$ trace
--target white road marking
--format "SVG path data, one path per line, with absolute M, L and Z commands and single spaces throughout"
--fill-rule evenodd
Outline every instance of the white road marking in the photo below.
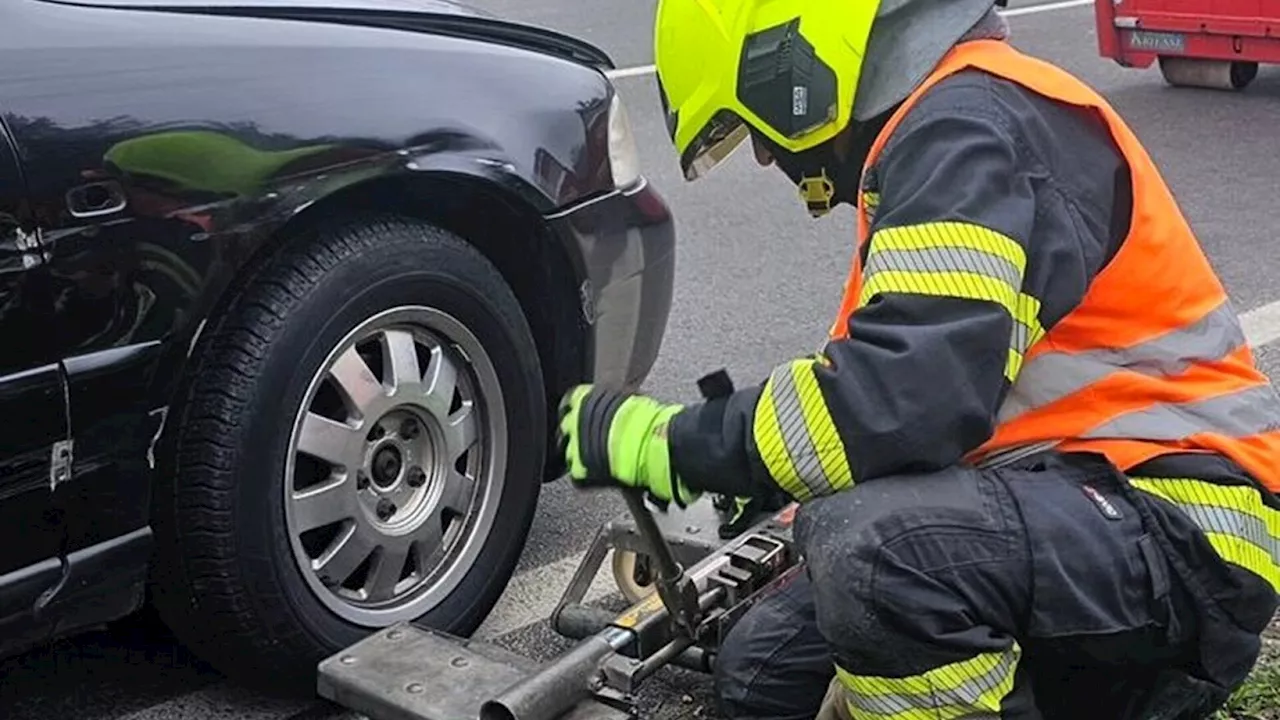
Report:
M 1065 0 L 1058 2 L 1044 3 L 998 11 L 1003 17 L 1015 17 L 1084 6 L 1093 4 L 1095 0 Z M 643 76 L 654 73 L 656 68 L 654 64 L 613 69 L 605 72 L 606 76 L 612 80 Z
M 1240 320 L 1249 343 L 1255 348 L 1267 345 L 1280 339 L 1280 301 L 1276 301 L 1255 308 L 1240 315 Z
M 1094 4 L 1095 0 L 1062 0 L 1064 1 L 1037 4 L 998 11 L 1003 17 L 1014 17 L 1052 11 L 1067 9 Z
M 613 69 L 605 71 L 605 75 L 612 80 L 646 75 L 651 74 L 656 70 L 656 66 L 652 64 L 646 65 Z

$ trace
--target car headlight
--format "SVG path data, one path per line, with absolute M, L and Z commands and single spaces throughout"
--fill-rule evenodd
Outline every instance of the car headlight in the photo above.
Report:
M 608 129 L 608 150 L 612 177 L 615 187 L 627 187 L 639 181 L 641 177 L 640 163 L 633 135 L 625 109 L 620 97 L 615 90 L 609 110 Z

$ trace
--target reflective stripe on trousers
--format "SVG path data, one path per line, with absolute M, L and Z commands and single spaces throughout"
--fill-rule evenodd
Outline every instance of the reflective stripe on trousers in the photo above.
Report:
M 1280 593 L 1280 511 L 1266 505 L 1258 489 L 1247 485 L 1226 485 L 1190 478 L 1135 478 L 1129 480 L 1133 486 L 1175 505 L 1201 529 L 1216 552 L 1226 561 L 1250 571 L 1266 580 L 1276 591 Z
M 984 719 L 999 720 L 1003 698 L 1014 688 L 1014 677 L 1021 651 L 1016 643 L 1004 652 L 981 654 L 971 659 L 936 668 L 920 675 L 898 678 L 859 676 L 837 667 L 836 672 L 842 691 L 829 693 L 828 702 L 839 699 L 847 713 L 830 712 L 835 717 L 846 717 L 855 720 L 921 720 Z

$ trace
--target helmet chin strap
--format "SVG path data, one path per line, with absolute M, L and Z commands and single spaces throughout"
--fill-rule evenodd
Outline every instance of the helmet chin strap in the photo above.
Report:
M 800 197 L 812 218 L 824 217 L 841 202 L 857 205 L 857 194 L 861 184 L 862 164 L 876 135 L 888 117 L 887 113 L 868 122 L 855 125 L 846 139 L 838 137 L 809 150 L 794 154 L 787 153 L 766 139 L 762 140 L 772 156 L 773 161 L 797 186 Z
M 833 180 L 827 175 L 825 166 L 818 170 L 818 175 L 804 174 L 798 182 L 799 193 L 811 216 L 815 218 L 821 217 L 829 213 L 833 206 L 833 200 L 835 193 L 835 186 Z
M 850 167 L 835 155 L 830 144 L 797 154 L 791 154 L 770 147 L 774 163 L 797 186 L 800 198 L 813 218 L 825 216 L 837 205 L 848 197 L 850 189 L 847 185 L 851 182 L 856 190 L 859 180 L 860 168 L 856 166 Z

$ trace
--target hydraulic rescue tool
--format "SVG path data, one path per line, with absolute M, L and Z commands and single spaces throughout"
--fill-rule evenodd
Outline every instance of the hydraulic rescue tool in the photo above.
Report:
M 634 697 L 639 686 L 664 666 L 673 665 L 705 673 L 712 669 L 717 647 L 746 610 L 773 587 L 804 571 L 790 538 L 795 504 L 769 506 L 771 513 L 727 541 L 716 530 L 726 524 L 721 505 L 709 498 L 654 516 L 640 491 L 626 490 L 628 514 L 601 527 L 549 620 L 559 634 L 580 641 L 560 657 L 543 665 L 487 642 L 460 638 L 405 622 L 378 632 L 319 663 L 318 692 L 323 697 L 376 720 L 623 720 L 636 717 Z M 610 550 L 616 584 L 632 605 L 619 614 L 583 603 L 586 593 Z M 732 391 L 730 379 L 722 370 L 698 381 L 704 397 L 713 398 Z

